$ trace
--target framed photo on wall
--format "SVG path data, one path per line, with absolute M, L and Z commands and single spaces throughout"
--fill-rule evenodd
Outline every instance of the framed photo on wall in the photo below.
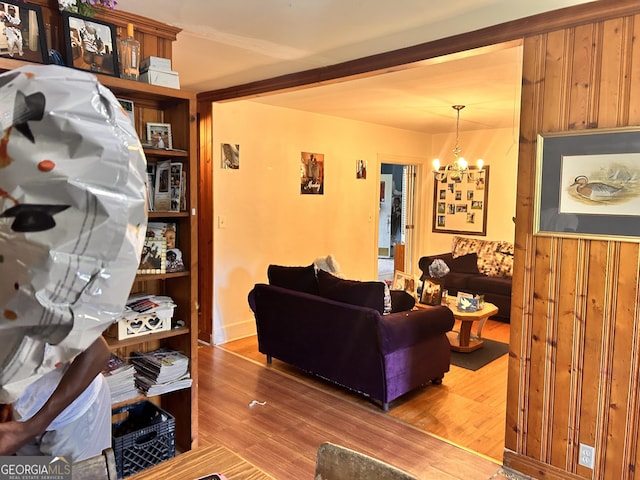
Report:
M 45 64 L 49 63 L 49 58 L 44 29 L 42 13 L 40 6 L 14 1 L 0 2 L 0 17 L 3 26 L 0 38 L 0 56 Z
M 489 167 L 485 166 L 480 171 L 475 167 L 469 167 L 469 173 L 458 174 L 454 172 L 449 172 L 442 169 L 435 175 L 434 184 L 433 216 L 432 231 L 438 233 L 474 235 L 486 235 L 488 191 Z
M 534 221 L 534 235 L 604 239 L 616 239 L 636 242 L 640 241 L 640 127 L 624 127 L 547 133 L 538 135 Z
M 63 31 L 66 49 L 66 64 L 70 67 L 113 76 L 119 76 L 119 67 L 118 63 L 116 30 L 114 25 L 67 11 L 62 11 Z

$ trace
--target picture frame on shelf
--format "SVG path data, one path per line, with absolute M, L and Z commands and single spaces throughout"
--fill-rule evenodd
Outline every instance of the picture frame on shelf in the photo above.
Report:
M 440 305 L 442 302 L 443 288 L 442 283 L 428 279 L 425 279 L 422 284 L 422 289 L 419 302 L 426 305 L 433 305 L 431 306 Z
M 4 26 L 3 32 L 0 36 L 4 41 L 0 42 L 0 56 L 4 57 L 45 64 L 49 64 L 49 55 L 46 40 L 42 11 L 40 6 L 23 2 L 11 1 L 2 1 L 0 5 L 0 17 Z
M 154 211 L 161 212 L 166 212 L 170 211 L 171 205 L 171 194 L 170 187 L 171 179 L 170 174 L 171 164 L 171 160 L 163 160 L 156 163 L 155 185 L 154 192 Z
M 416 299 L 417 293 L 417 284 L 416 279 L 413 275 L 397 270 L 396 270 L 394 274 L 394 279 L 391 288 L 393 290 L 403 290 L 411 295 Z
M 168 250 L 171 249 L 176 248 L 177 244 L 178 228 L 176 222 L 167 222 L 149 221 L 147 227 L 146 238 L 164 238 L 166 242 L 166 246 Z
M 143 249 L 141 254 L 140 263 L 137 272 L 139 274 L 162 274 L 166 273 L 166 238 L 155 238 L 147 237 L 144 241 Z
M 148 122 L 146 125 L 147 142 L 152 148 L 159 149 L 173 149 L 172 135 L 171 128 L 171 124 L 165 123 L 160 123 Z
M 131 122 L 135 129 L 135 126 L 134 102 L 130 100 L 120 98 L 116 98 L 129 118 Z
M 66 62 L 67 66 L 82 70 L 119 77 L 119 68 L 117 50 L 117 39 L 115 25 L 67 11 L 62 11 L 63 34 L 66 50 Z
M 153 221 L 148 223 L 147 227 L 146 238 L 164 238 L 166 242 L 166 273 L 172 273 L 185 271 L 182 252 L 177 246 L 178 226 L 176 222 L 159 222 Z
M 640 242 L 640 188 L 637 183 L 640 173 L 640 127 L 622 127 L 618 128 L 595 129 L 538 134 L 535 198 L 534 209 L 534 235 Z
M 169 211 L 174 212 L 180 212 L 180 202 L 182 186 L 182 163 L 178 162 L 171 162 L 170 167 L 170 204 Z

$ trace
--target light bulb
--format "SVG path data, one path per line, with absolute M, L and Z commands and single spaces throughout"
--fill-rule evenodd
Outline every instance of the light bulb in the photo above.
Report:
M 481 159 L 480 158 L 477 162 L 477 166 L 478 170 L 482 170 L 484 163 L 485 162 Z
M 440 168 L 440 162 L 438 158 L 435 158 L 432 163 L 434 170 L 438 171 Z
M 468 166 L 468 162 L 462 157 L 459 157 L 458 162 L 458 163 L 461 168 L 461 169 L 466 170 Z

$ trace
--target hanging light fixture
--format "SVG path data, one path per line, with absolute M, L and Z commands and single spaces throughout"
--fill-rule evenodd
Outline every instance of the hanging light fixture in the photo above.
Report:
M 459 146 L 459 126 L 460 112 L 466 105 L 453 105 L 452 107 L 457 113 L 455 146 L 453 150 L 454 160 L 452 163 L 448 164 L 441 168 L 440 160 L 437 157 L 433 162 L 434 174 L 437 180 L 442 181 L 448 177 L 453 180 L 462 179 L 465 174 L 469 176 L 469 178 L 473 178 L 473 174 L 470 172 L 468 163 L 460 154 L 462 151 Z M 478 173 L 481 172 L 484 162 L 480 158 L 477 162 Z

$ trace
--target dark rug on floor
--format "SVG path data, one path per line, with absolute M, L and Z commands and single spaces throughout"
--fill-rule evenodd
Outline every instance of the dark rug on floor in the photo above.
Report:
M 466 353 L 451 351 L 451 364 L 463 368 L 470 370 L 475 371 L 507 353 L 509 346 L 507 343 L 500 342 L 488 339 L 483 339 L 484 342 L 483 347 L 472 352 Z

